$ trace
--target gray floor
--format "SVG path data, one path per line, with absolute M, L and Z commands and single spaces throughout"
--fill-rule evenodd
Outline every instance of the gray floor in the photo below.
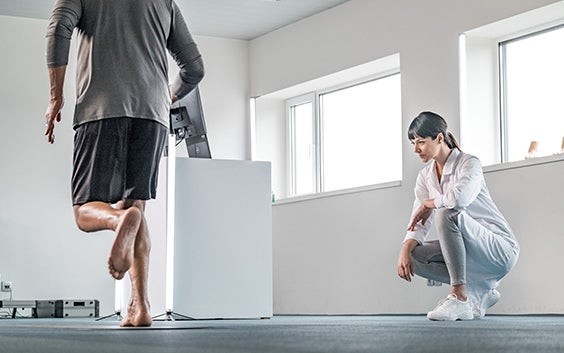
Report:
M 321 317 L 299 316 L 279 316 L 265 320 L 157 321 L 151 329 L 126 329 L 117 327 L 117 321 L 109 320 L 96 322 L 92 319 L 0 319 L 0 353 L 39 352 L 43 353 L 118 352 L 122 353 L 167 352 L 237 352 L 252 353 L 289 352 L 408 352 L 412 353 L 423 352 L 437 353 L 444 352 L 503 352 L 522 353 L 564 352 L 564 316 L 489 316 L 479 321 L 453 322 L 430 322 L 423 316 L 337 316 Z

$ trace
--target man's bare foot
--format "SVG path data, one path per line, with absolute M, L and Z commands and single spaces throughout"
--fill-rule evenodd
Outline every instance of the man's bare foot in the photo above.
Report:
M 121 321 L 120 326 L 123 327 L 148 327 L 152 325 L 152 318 L 149 311 L 150 307 L 148 302 L 139 303 L 135 300 L 131 300 L 133 301 L 129 304 L 127 316 Z
M 133 263 L 133 253 L 136 235 L 143 218 L 141 211 L 135 207 L 129 207 L 121 216 L 115 232 L 116 236 L 110 252 L 110 256 L 108 262 L 109 271 L 113 278 L 120 280 L 122 279 Z
M 120 325 L 120 327 L 133 327 L 133 324 L 131 323 L 129 315 L 127 316 L 121 320 Z

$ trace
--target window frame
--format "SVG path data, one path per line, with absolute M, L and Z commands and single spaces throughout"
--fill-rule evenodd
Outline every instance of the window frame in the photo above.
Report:
M 312 165 L 314 177 L 316 181 L 314 187 L 314 193 L 317 193 L 318 182 L 317 181 L 319 177 L 317 171 L 318 155 L 317 140 L 318 132 L 316 128 L 317 124 L 316 118 L 317 104 L 316 97 L 313 91 L 299 96 L 288 99 L 285 102 L 285 113 L 287 129 L 286 137 L 287 157 L 286 159 L 287 163 L 287 187 L 288 193 L 292 196 L 299 196 L 297 193 L 296 173 L 295 128 L 294 118 L 291 114 L 292 108 L 303 104 L 312 103 L 312 135 L 313 133 L 312 140 L 313 141 L 312 152 L 313 160 Z
M 506 46 L 509 44 L 548 33 L 557 30 L 564 29 L 564 23 L 550 24 L 532 28 L 528 30 L 528 31 L 498 39 L 497 43 L 498 55 L 499 89 L 499 110 L 500 136 L 501 162 L 502 164 L 509 163 L 509 134 L 508 127 L 509 123 L 508 118 L 508 105 L 507 84 L 508 80 L 507 65 L 507 59 Z
M 286 131 L 287 141 L 287 189 L 289 198 L 305 196 L 296 194 L 296 189 L 295 178 L 296 174 L 295 167 L 295 149 L 293 137 L 294 133 L 290 113 L 291 107 L 309 102 L 313 103 L 313 120 L 315 124 L 313 130 L 314 160 L 314 167 L 315 183 L 313 195 L 327 192 L 324 188 L 324 170 L 323 166 L 324 154 L 324 150 L 323 123 L 321 107 L 321 100 L 323 95 L 343 90 L 396 75 L 401 75 L 400 67 L 396 67 L 391 69 L 386 70 L 354 80 L 314 91 L 298 96 L 290 98 L 285 101 L 286 110 L 285 114 L 287 127 Z M 343 189 L 328 191 L 332 193 L 343 190 L 354 189 L 369 187 L 371 185 L 362 185 Z M 401 182 L 401 180 L 391 180 L 386 182 L 377 184 L 386 184 Z

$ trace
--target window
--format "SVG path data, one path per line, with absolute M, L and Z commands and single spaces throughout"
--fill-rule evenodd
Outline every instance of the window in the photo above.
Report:
M 291 176 L 292 184 L 292 194 L 296 195 L 305 194 L 310 194 L 316 192 L 316 173 L 315 169 L 316 162 L 315 155 L 315 125 L 313 95 L 309 95 L 293 99 L 289 105 L 289 118 L 290 134 L 292 137 L 292 142 L 290 145 L 290 152 L 292 165 L 291 169 L 293 172 Z
M 564 33 L 564 26 L 560 26 L 499 43 L 501 83 L 502 150 L 502 162 L 509 162 L 533 157 L 550 155 L 561 152 L 564 148 L 564 106 L 561 101 L 564 96 Z
M 562 140 L 564 136 L 562 106 L 557 106 L 563 91 L 563 50 L 564 0 L 545 6 L 469 30 L 461 34 L 459 43 L 460 95 L 460 141 L 465 152 L 478 156 L 485 166 L 494 165 L 523 160 L 528 157 L 551 155 L 562 151 Z M 538 141 L 538 150 L 529 156 L 529 149 L 532 141 Z M 541 159 L 526 165 L 547 160 Z
M 289 124 L 289 186 L 290 196 L 338 190 L 401 180 L 402 146 L 401 117 L 401 100 L 400 73 L 396 72 L 353 85 L 326 90 L 295 98 L 287 101 L 287 108 Z

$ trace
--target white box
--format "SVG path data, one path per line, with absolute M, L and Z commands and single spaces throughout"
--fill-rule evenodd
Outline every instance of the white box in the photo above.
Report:
M 272 316 L 272 215 L 270 162 L 263 162 L 185 158 L 176 158 L 176 184 L 175 203 L 173 312 L 199 319 L 210 318 L 263 318 Z

